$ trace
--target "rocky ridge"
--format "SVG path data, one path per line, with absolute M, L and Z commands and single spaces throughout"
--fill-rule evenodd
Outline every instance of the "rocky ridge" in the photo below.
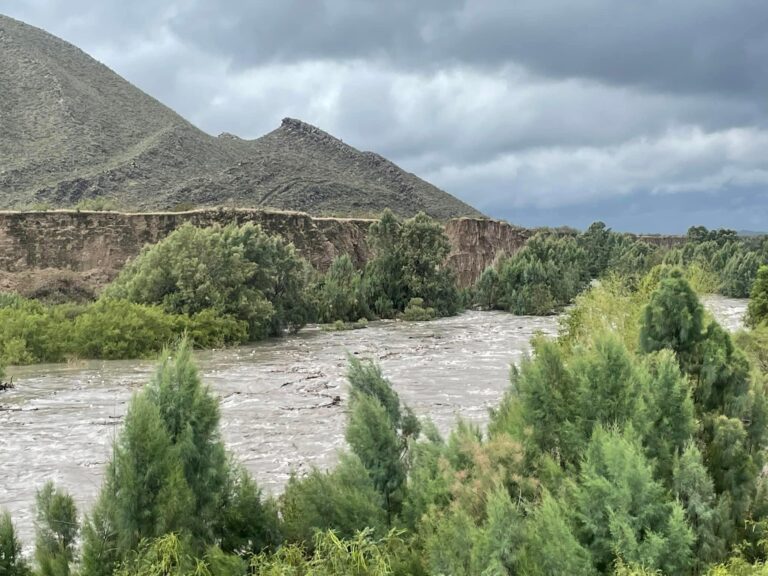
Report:
M 183 206 L 220 206 L 301 210 L 317 215 L 363 216 L 379 214 L 386 207 L 405 217 L 423 211 L 439 219 L 481 215 L 477 210 L 376 154 L 358 150 L 314 126 L 287 117 L 277 129 L 260 138 L 248 141 L 229 134 L 211 137 L 74 46 L 39 29 L 0 15 L 0 173 L 0 208 L 71 207 L 84 200 L 105 199 L 127 210 L 163 210 Z

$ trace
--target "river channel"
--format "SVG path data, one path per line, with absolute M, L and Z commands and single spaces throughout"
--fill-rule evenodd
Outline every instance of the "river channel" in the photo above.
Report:
M 467 312 L 459 316 L 424 323 L 372 322 L 367 329 L 327 333 L 313 326 L 302 330 L 300 334 L 244 347 L 195 353 L 202 378 L 221 399 L 222 431 L 226 444 L 265 490 L 277 494 L 292 472 L 330 466 L 344 447 L 343 435 L 347 393 L 345 374 L 348 354 L 377 360 L 403 400 L 421 416 L 430 417 L 444 434 L 450 430 L 458 416 L 481 424 L 486 421 L 489 407 L 496 405 L 508 384 L 509 367 L 529 351 L 529 341 L 535 333 L 556 334 L 558 323 L 557 317 L 521 317 L 499 312 Z M 132 394 L 149 379 L 155 367 L 151 361 L 81 361 L 67 364 L 29 366 L 11 369 L 16 387 L 0 394 L 0 508 L 11 512 L 20 535 L 28 547 L 33 542 L 34 493 L 49 478 L 73 495 L 80 511 L 85 513 L 97 495 L 112 443 Z M 706 305 L 729 330 L 739 328 L 746 301 L 709 297 Z

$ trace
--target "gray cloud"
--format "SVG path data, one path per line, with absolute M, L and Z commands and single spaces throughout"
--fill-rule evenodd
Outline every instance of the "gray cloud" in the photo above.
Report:
M 493 215 L 524 224 L 588 224 L 590 213 L 622 228 L 639 230 L 662 226 L 679 231 L 699 220 L 709 226 L 764 227 L 768 182 L 768 114 L 764 97 L 768 82 L 768 4 L 757 0 L 694 0 L 637 2 L 544 0 L 427 0 L 423 1 L 319 0 L 251 1 L 176 0 L 158 5 L 147 0 L 90 2 L 82 0 L 0 0 L 0 11 L 42 27 L 78 45 L 206 131 L 256 137 L 276 127 L 283 116 L 295 116 L 315 124 L 358 147 L 379 152 Z

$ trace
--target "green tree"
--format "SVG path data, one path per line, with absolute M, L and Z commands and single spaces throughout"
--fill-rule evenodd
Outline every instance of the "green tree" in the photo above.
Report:
M 641 349 L 645 352 L 650 352 L 668 348 L 676 353 L 683 369 L 687 371 L 693 361 L 697 346 L 703 338 L 704 320 L 703 308 L 696 295 L 679 270 L 673 270 L 661 280 L 658 287 L 651 295 L 650 300 L 644 310 L 640 338 Z
M 133 397 L 125 418 L 124 426 L 115 444 L 100 498 L 84 532 L 84 573 L 89 575 L 109 573 L 146 539 L 152 540 L 170 532 L 186 534 L 194 551 L 216 543 L 228 550 L 241 549 L 260 550 L 274 541 L 276 534 L 274 512 L 260 505 L 260 492 L 243 471 L 230 463 L 220 436 L 218 402 L 208 388 L 202 384 L 192 360 L 190 342 L 184 338 L 173 354 L 167 353 L 147 387 Z
M 483 272 L 476 283 L 475 290 L 475 302 L 484 309 L 490 310 L 496 307 L 498 301 L 499 277 L 497 270 L 493 266 L 489 266 Z
M 725 543 L 720 534 L 719 518 L 713 482 L 704 464 L 701 453 L 694 443 L 690 442 L 676 458 L 673 467 L 673 483 L 674 493 L 684 510 L 686 519 L 695 536 L 693 548 L 693 571 L 697 574 L 702 573 L 705 567 L 723 559 L 727 551 Z
M 402 259 L 402 268 L 409 301 L 413 298 L 422 298 L 426 307 L 433 308 L 442 316 L 455 314 L 458 310 L 460 300 L 453 271 L 447 266 L 447 260 L 450 250 L 450 244 L 441 225 L 422 212 L 404 223 L 398 248 Z
M 361 285 L 361 273 L 355 269 L 351 259 L 348 255 L 344 254 L 335 258 L 321 281 L 318 296 L 318 318 L 320 322 L 330 323 L 337 320 L 348 321 L 354 321 L 362 317 L 368 316 Z
M 399 397 L 382 374 L 379 366 L 371 362 L 364 362 L 351 357 L 348 375 L 351 389 L 350 408 L 346 432 L 347 441 L 368 472 L 375 487 L 382 496 L 389 525 L 401 510 L 410 458 L 410 445 L 418 436 L 420 428 L 417 418 L 408 407 L 401 407 Z
M 49 481 L 36 493 L 36 506 L 37 510 L 36 527 L 35 558 L 42 576 L 69 576 L 74 559 L 76 538 L 79 530 L 76 508 L 72 497 L 68 494 L 55 488 L 54 483 Z
M 558 308 L 567 304 L 583 289 L 590 277 L 585 262 L 586 256 L 584 251 L 573 237 L 567 236 L 562 237 L 553 232 L 543 231 L 533 236 L 520 250 L 513 255 L 500 261 L 498 268 L 498 300 L 495 306 L 517 314 L 530 314 L 539 315 L 550 314 Z
M 7 511 L 0 515 L 0 575 L 5 576 L 30 576 L 31 572 L 22 553 L 22 546 L 16 535 L 11 516 Z
M 105 296 L 145 304 L 157 304 L 170 313 L 193 315 L 207 309 L 215 309 L 220 315 L 233 317 L 248 322 L 250 338 L 254 340 L 269 335 L 279 335 L 284 329 L 297 330 L 307 321 L 308 310 L 304 299 L 305 265 L 296 253 L 293 245 L 276 236 L 267 235 L 259 226 L 249 223 L 242 226 L 229 225 L 200 229 L 186 223 L 156 245 L 145 248 L 121 273 L 105 292 Z
M 746 317 L 746 323 L 748 326 L 755 327 L 768 319 L 768 265 L 763 265 L 758 270 L 755 281 L 752 286 Z
M 314 470 L 302 478 L 292 475 L 281 497 L 282 530 L 287 542 L 301 544 L 311 551 L 316 532 L 331 529 L 342 538 L 351 538 L 360 530 L 366 528 L 373 534 L 385 534 L 386 519 L 382 499 L 366 469 L 356 455 L 345 455 L 333 471 L 327 472 Z
M 580 246 L 584 249 L 587 268 L 590 277 L 596 278 L 603 274 L 609 267 L 613 254 L 617 235 L 600 220 L 591 224 L 587 230 L 579 236 L 578 241 Z
M 593 434 L 574 493 L 574 499 L 578 513 L 580 539 L 591 552 L 596 568 L 602 572 L 608 572 L 618 558 L 629 564 L 639 565 L 673 574 L 685 573 L 691 562 L 691 549 L 694 537 L 685 521 L 683 510 L 678 503 L 670 500 L 662 486 L 653 478 L 652 468 L 645 458 L 639 444 L 631 432 L 609 432 L 598 427 Z
M 726 296 L 740 298 L 744 298 L 749 296 L 754 281 L 758 270 L 762 262 L 760 256 L 755 252 L 742 248 L 728 259 L 722 271 L 722 283 L 719 292 Z
M 377 315 L 390 318 L 395 312 L 403 311 L 413 298 L 422 298 L 425 307 L 434 308 L 438 315 L 451 315 L 458 311 L 461 300 L 453 272 L 447 265 L 450 244 L 441 225 L 422 213 L 401 223 L 390 211 L 386 209 L 380 220 L 370 226 L 367 240 L 374 256 L 367 264 L 363 276 L 364 293 L 368 304 Z
M 391 317 L 395 311 L 404 309 L 408 299 L 407 287 L 404 279 L 402 255 L 399 250 L 402 224 L 389 209 L 386 209 L 379 220 L 370 226 L 367 239 L 374 256 L 367 263 L 364 274 L 364 288 L 367 300 L 376 314 L 382 317 Z
M 520 573 L 532 576 L 553 576 L 563 574 L 578 576 L 587 576 L 595 573 L 590 552 L 582 546 L 576 537 L 569 523 L 571 512 L 567 507 L 563 506 L 546 492 L 525 525 L 525 544 Z
M 650 420 L 645 442 L 647 456 L 656 463 L 657 476 L 669 485 L 672 480 L 676 458 L 689 444 L 697 431 L 697 427 L 690 383 L 680 371 L 678 363 L 671 351 L 662 351 L 648 357 L 646 361 L 651 377 L 649 392 L 648 413 Z

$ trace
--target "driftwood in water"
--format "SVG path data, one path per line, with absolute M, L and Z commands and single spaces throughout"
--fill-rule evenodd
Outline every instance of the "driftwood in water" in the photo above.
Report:
M 12 379 L 8 382 L 4 382 L 0 381 L 0 392 L 12 389 L 15 387 L 13 383 L 13 379 L 11 378 Z

